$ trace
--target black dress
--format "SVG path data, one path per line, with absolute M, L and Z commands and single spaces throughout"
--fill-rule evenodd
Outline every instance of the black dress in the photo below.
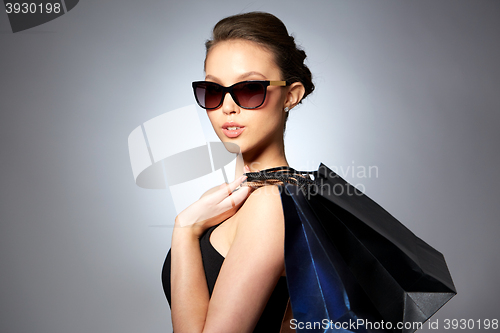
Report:
M 286 279 L 285 276 L 280 277 L 274 290 L 253 332 L 260 332 L 279 333 L 283 317 L 285 313 L 289 297 Z M 215 283 L 222 265 L 225 258 L 214 248 L 210 242 L 210 236 L 213 230 L 222 223 L 220 223 L 207 229 L 200 238 L 200 246 L 203 264 L 208 287 L 210 297 L 211 297 Z M 170 274 L 171 266 L 171 254 L 169 250 L 163 266 L 162 275 L 162 281 L 165 294 L 170 306 L 171 304 Z

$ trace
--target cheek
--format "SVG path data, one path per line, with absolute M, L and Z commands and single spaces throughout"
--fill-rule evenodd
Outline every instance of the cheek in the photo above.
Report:
M 207 115 L 211 123 L 213 129 L 218 136 L 220 136 L 220 133 L 218 133 L 223 131 L 218 127 L 220 127 L 217 118 L 214 114 L 210 115 L 210 113 L 207 113 Z
M 275 110 L 282 110 L 284 106 L 284 102 L 286 97 L 281 89 L 281 88 L 270 90 L 272 89 L 268 88 L 267 94 L 263 107 L 269 108 Z M 274 87 L 272 88 L 276 88 L 278 87 Z
M 273 93 L 268 93 L 265 101 L 261 109 L 263 114 L 262 121 L 264 128 L 274 128 L 282 126 L 283 113 L 283 105 L 284 103 L 282 94 L 278 91 L 274 91 Z
M 215 128 L 216 122 L 217 122 L 217 118 L 214 113 L 207 112 L 207 116 L 209 119 L 213 127 Z
M 264 111 L 259 115 L 258 119 L 255 119 L 255 129 L 259 131 L 262 135 L 267 136 L 272 133 L 282 130 L 282 116 L 278 110 L 273 110 L 269 109 Z

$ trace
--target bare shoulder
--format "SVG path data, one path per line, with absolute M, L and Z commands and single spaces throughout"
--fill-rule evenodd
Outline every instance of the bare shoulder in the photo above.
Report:
M 284 227 L 284 219 L 279 187 L 275 185 L 271 185 L 261 187 L 252 192 L 238 213 L 238 221 L 237 234 L 247 235 L 251 237 L 250 235 L 262 237 L 264 233 L 270 233 L 278 238 L 282 234 Z M 278 242 L 283 242 L 281 238 Z
M 266 185 L 268 186 L 263 186 L 253 191 L 249 196 L 242 208 L 248 210 L 256 211 L 265 210 L 268 212 L 271 210 L 275 210 L 277 211 L 281 210 L 281 201 L 280 190 L 278 186 L 274 185 Z
M 276 279 L 281 275 L 285 275 L 284 258 L 284 244 L 285 230 L 283 208 L 282 208 L 280 188 L 275 185 L 268 185 L 259 188 L 252 192 L 238 212 L 238 220 L 231 250 L 238 250 L 249 254 L 249 257 L 244 260 L 257 270 L 261 270 L 263 281 L 269 279 Z

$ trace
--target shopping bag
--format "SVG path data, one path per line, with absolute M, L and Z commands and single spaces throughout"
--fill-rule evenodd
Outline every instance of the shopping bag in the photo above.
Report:
M 297 183 L 287 181 L 286 177 L 282 178 L 281 196 L 285 220 L 285 264 L 287 280 L 294 319 L 291 325 L 298 332 L 414 332 L 441 307 L 457 293 L 442 254 L 420 239 L 379 205 L 351 185 L 322 163 L 317 171 L 308 173 L 315 177 L 313 181 Z M 253 178 L 249 176 L 248 181 L 253 182 Z M 302 173 L 289 168 L 297 174 Z

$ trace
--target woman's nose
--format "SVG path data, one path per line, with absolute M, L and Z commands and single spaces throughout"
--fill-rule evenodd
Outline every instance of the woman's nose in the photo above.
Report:
M 234 101 L 230 93 L 228 92 L 227 92 L 224 97 L 222 107 L 222 111 L 226 114 L 235 113 L 239 113 L 239 108 L 237 104 Z

